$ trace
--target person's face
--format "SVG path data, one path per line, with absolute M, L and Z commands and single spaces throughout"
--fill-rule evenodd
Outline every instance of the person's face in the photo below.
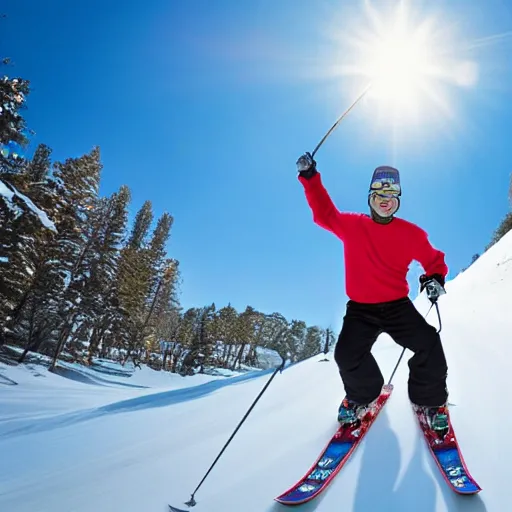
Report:
M 375 212 L 380 216 L 386 218 L 392 216 L 397 210 L 399 205 L 397 197 L 380 195 L 377 193 L 373 193 L 370 199 L 370 205 Z

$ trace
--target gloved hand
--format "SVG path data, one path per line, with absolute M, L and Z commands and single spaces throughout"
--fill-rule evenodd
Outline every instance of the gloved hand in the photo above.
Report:
M 440 274 L 436 274 L 428 275 L 424 274 L 419 277 L 420 287 L 420 293 L 426 289 L 427 296 L 432 303 L 436 302 L 439 297 L 446 292 L 444 288 L 445 282 L 445 278 Z
M 297 168 L 299 175 L 308 179 L 315 175 L 317 173 L 316 166 L 316 162 L 313 158 L 309 152 L 304 153 L 296 162 Z

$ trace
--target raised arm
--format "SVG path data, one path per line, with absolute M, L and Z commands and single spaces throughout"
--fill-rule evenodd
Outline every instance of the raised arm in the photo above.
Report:
M 344 215 L 337 209 L 324 186 L 322 182 L 320 173 L 316 170 L 316 163 L 307 154 L 298 161 L 299 174 L 298 178 L 304 188 L 307 201 L 313 213 L 313 219 L 316 224 L 342 238 L 345 223 L 343 220 Z
M 304 187 L 306 198 L 309 205 L 312 211 L 314 222 L 323 228 L 332 232 L 337 235 L 341 235 L 341 231 L 340 220 L 341 212 L 337 209 L 322 183 L 320 173 L 317 173 L 309 179 L 299 176 L 299 180 Z

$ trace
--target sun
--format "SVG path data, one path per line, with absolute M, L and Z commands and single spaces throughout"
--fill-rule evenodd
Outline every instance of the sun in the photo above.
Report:
M 426 87 L 429 79 L 436 71 L 436 65 L 432 52 L 424 38 L 415 33 L 410 34 L 402 27 L 394 27 L 391 33 L 374 44 L 369 45 L 367 54 L 363 61 L 364 71 L 372 85 L 374 95 L 386 101 L 391 101 L 396 108 L 401 102 L 405 107 L 417 101 L 419 92 Z
M 330 74 L 357 79 L 357 88 L 368 87 L 367 99 L 372 109 L 387 121 L 391 120 L 403 126 L 413 122 L 421 122 L 436 113 L 449 118 L 455 115 L 450 97 L 456 89 L 474 87 L 478 79 L 478 67 L 476 62 L 456 54 L 462 46 L 443 18 L 432 15 L 427 17 L 402 0 L 394 8 L 384 12 L 377 11 L 368 0 L 364 2 L 364 20 L 360 23 L 344 23 L 344 28 L 333 34 L 337 45 L 336 62 L 331 63 Z

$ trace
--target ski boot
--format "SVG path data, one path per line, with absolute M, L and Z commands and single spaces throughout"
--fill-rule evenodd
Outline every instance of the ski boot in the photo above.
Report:
M 338 412 L 338 416 L 337 420 L 342 426 L 358 424 L 364 416 L 369 406 L 365 404 L 359 404 L 346 398 L 345 397 L 339 408 Z
M 444 438 L 444 436 L 448 433 L 449 429 L 448 412 L 447 406 L 444 405 L 442 406 L 431 407 L 427 406 L 416 406 L 417 409 L 421 410 L 428 426 L 432 431 L 439 435 L 440 438 Z

